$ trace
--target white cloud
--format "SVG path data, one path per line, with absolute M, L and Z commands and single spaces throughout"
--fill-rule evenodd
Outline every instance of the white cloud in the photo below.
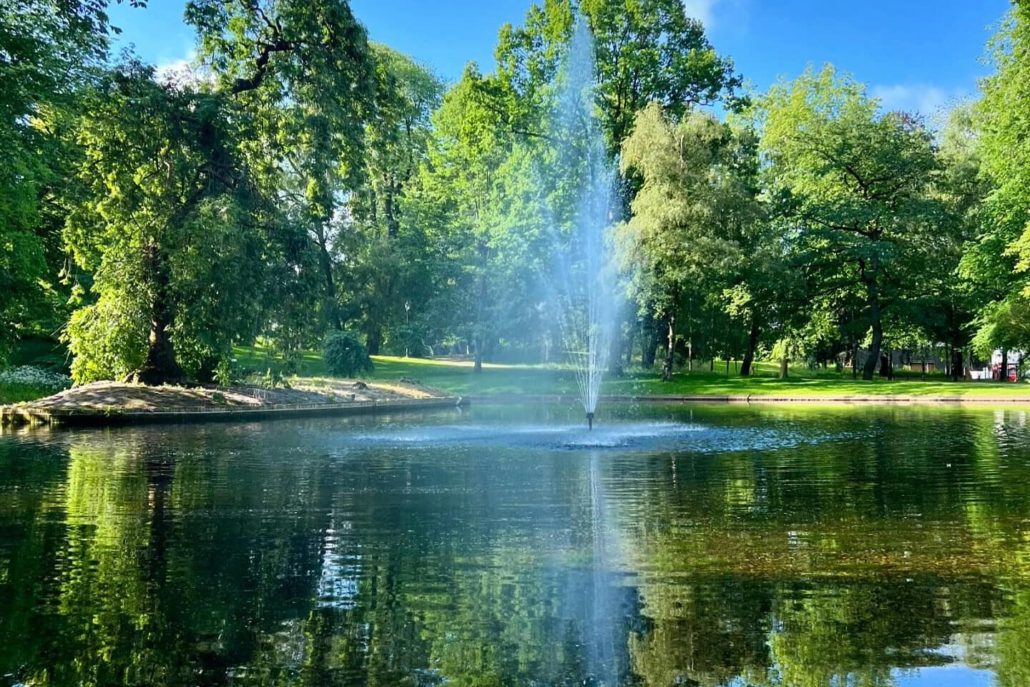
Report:
M 714 20 L 714 13 L 715 7 L 721 0 L 682 0 L 685 11 L 688 16 L 698 19 L 704 25 L 706 29 L 712 27 Z
M 875 86 L 870 94 L 880 101 L 882 109 L 886 111 L 902 111 L 920 114 L 932 120 L 946 117 L 949 111 L 969 97 L 967 92 L 961 89 L 945 89 L 929 84 L 897 84 Z
M 194 85 L 204 82 L 214 83 L 214 76 L 210 71 L 198 64 L 195 51 L 191 50 L 186 58 L 178 59 L 156 65 L 154 79 L 160 83 L 180 87 L 188 85 Z
M 192 69 L 192 55 L 191 57 L 176 60 L 159 64 L 155 67 L 155 78 L 159 81 L 163 82 L 169 80 L 175 79 L 178 75 L 191 73 Z

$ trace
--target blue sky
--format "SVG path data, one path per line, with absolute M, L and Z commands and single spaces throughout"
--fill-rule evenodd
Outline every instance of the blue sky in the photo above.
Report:
M 762 90 L 781 76 L 794 77 L 808 65 L 830 62 L 868 84 L 888 109 L 918 110 L 929 116 L 975 93 L 977 78 L 989 72 L 982 60 L 986 42 L 1009 8 L 1009 0 L 683 0 L 688 12 L 702 20 L 716 49 L 733 58 L 741 74 Z M 532 0 L 351 0 L 352 9 L 368 29 L 371 37 L 415 57 L 449 81 L 458 78 L 466 61 L 475 60 L 487 71 L 493 67 L 492 53 L 498 29 L 505 22 L 519 23 Z M 183 0 L 150 0 L 150 7 L 140 10 L 117 5 L 112 12 L 114 22 L 124 30 L 122 43 L 133 43 L 139 56 L 161 66 L 188 58 L 194 41 L 192 32 L 182 21 Z

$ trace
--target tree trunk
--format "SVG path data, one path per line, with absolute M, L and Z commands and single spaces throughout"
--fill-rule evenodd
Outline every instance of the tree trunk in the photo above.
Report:
M 631 366 L 634 341 L 636 332 L 636 326 L 631 326 L 628 331 L 625 352 L 625 366 L 627 367 Z
M 395 196 L 399 194 L 399 183 L 394 179 L 390 179 L 387 185 L 384 201 L 384 212 L 387 229 L 387 237 L 392 240 L 396 239 L 399 233 L 400 222 L 395 209 Z
M 1007 377 L 1008 365 L 1007 361 L 1008 355 L 1008 350 L 1004 346 L 1001 350 L 1001 362 L 999 370 L 999 381 L 1003 382 L 1007 381 Z
M 154 277 L 154 299 L 151 305 L 150 329 L 146 359 L 138 375 L 139 382 L 150 385 L 157 385 L 169 382 L 177 382 L 185 379 L 184 373 L 176 360 L 174 349 L 171 339 L 170 329 L 174 323 L 169 296 L 170 278 L 166 261 L 156 246 L 151 246 L 148 250 L 149 273 Z
M 487 296 L 487 282 L 486 275 L 488 252 L 488 247 L 481 243 L 478 248 L 480 263 L 480 272 L 478 277 L 476 309 L 476 319 L 474 372 L 481 373 L 483 364 L 484 332 L 485 325 L 484 320 Z
M 788 379 L 789 375 L 789 359 L 785 356 L 780 359 L 779 379 Z
M 750 376 L 760 332 L 757 317 L 752 317 L 752 321 L 748 339 L 747 346 L 740 371 L 740 376 Z
M 952 381 L 959 381 L 963 376 L 964 365 L 962 348 L 960 347 L 954 349 L 952 364 L 951 366 L 952 370 Z
M 863 279 L 866 283 L 868 304 L 873 333 L 869 356 L 865 363 L 863 371 L 863 380 L 872 381 L 879 359 L 883 338 L 883 334 L 878 287 L 878 257 L 874 254 L 871 259 L 871 264 L 867 273 L 864 261 L 860 262 Z
M 670 314 L 667 321 L 667 340 L 666 353 L 662 377 L 663 381 L 670 381 L 672 377 L 674 360 L 675 346 L 675 316 Z
M 151 321 L 147 355 L 145 362 L 138 376 L 139 381 L 148 385 L 159 385 L 164 383 L 181 381 L 185 379 L 185 375 L 175 358 L 174 349 L 170 338 L 169 329 L 172 324 L 171 318 L 165 306 L 155 307 L 155 314 Z
M 382 344 L 382 329 L 377 325 L 373 325 L 368 331 L 366 338 L 366 344 L 368 355 L 380 355 Z
M 325 315 L 327 324 L 336 331 L 342 331 L 342 325 L 337 300 L 337 292 L 333 272 L 332 260 L 328 248 L 328 240 L 324 228 L 330 220 L 328 218 L 317 228 L 316 240 L 319 256 L 319 263 L 325 286 Z
M 873 317 L 873 333 L 872 340 L 866 361 L 863 368 L 863 379 L 868 381 L 872 380 L 877 367 L 880 361 L 880 351 L 882 346 L 883 336 L 882 324 L 879 317 L 879 310 L 878 305 L 875 308 L 875 313 Z
M 643 324 L 645 329 L 642 336 L 641 366 L 646 369 L 653 369 L 655 362 L 657 349 L 660 339 L 660 330 L 657 323 L 651 315 L 648 315 Z

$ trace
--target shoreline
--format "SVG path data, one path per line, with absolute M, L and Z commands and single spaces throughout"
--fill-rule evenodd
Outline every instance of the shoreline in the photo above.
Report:
M 0 427 L 99 427 L 154 424 L 261 421 L 272 419 L 366 415 L 465 406 L 472 402 L 480 404 L 577 403 L 580 397 L 570 394 L 553 394 L 511 393 L 458 395 L 440 392 L 430 397 L 414 398 L 383 398 L 367 400 L 266 404 L 258 406 L 202 407 L 169 406 L 140 409 L 125 407 L 93 407 L 82 405 L 47 406 L 34 402 L 0 406 Z M 974 406 L 994 406 L 999 407 L 1030 406 L 1030 396 L 852 395 L 811 396 L 778 394 L 716 395 L 679 394 L 614 394 L 600 397 L 601 403 L 767 405 L 889 406 L 918 405 L 945 407 Z
M 720 404 L 816 404 L 839 405 L 950 405 L 1025 405 L 1030 406 L 1030 396 L 923 396 L 901 395 L 859 395 L 817 396 L 762 394 L 736 395 L 608 395 L 599 397 L 602 403 L 668 403 L 701 404 L 705 403 Z M 574 402 L 579 400 L 579 396 L 566 394 L 471 394 L 465 398 L 478 403 L 563 402 Z
M 227 387 L 170 385 L 150 386 L 134 383 L 100 382 L 74 387 L 37 400 L 0 406 L 0 426 L 104 426 L 157 423 L 192 423 L 218 421 L 246 422 L 263 419 L 371 414 L 453 406 L 465 402 L 459 395 L 423 386 L 415 382 L 388 383 L 354 380 L 311 378 L 297 385 L 271 389 L 249 386 L 231 386 Z
M 274 419 L 365 415 L 463 406 L 468 404 L 468 398 L 446 396 L 434 398 L 377 400 L 331 404 L 285 405 L 254 408 L 138 410 L 97 410 L 85 408 L 71 409 L 47 409 L 29 406 L 0 406 L 0 426 L 13 427 L 101 427 L 152 424 L 162 424 L 218 422 L 243 422 Z

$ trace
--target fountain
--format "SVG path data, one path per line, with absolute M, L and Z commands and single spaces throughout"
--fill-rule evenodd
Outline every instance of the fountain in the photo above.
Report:
M 614 196 L 617 178 L 606 151 L 602 132 L 597 119 L 595 102 L 596 80 L 593 38 L 584 20 L 580 18 L 576 24 L 572 41 L 557 83 L 559 95 L 554 125 L 557 131 L 557 158 L 579 184 L 570 234 L 561 250 L 555 251 L 559 261 L 559 321 L 562 340 L 569 360 L 574 367 L 580 398 L 590 430 L 593 426 L 604 371 L 607 366 L 617 317 L 617 300 L 612 285 L 616 280 L 609 257 L 611 241 L 607 231 L 614 221 Z

